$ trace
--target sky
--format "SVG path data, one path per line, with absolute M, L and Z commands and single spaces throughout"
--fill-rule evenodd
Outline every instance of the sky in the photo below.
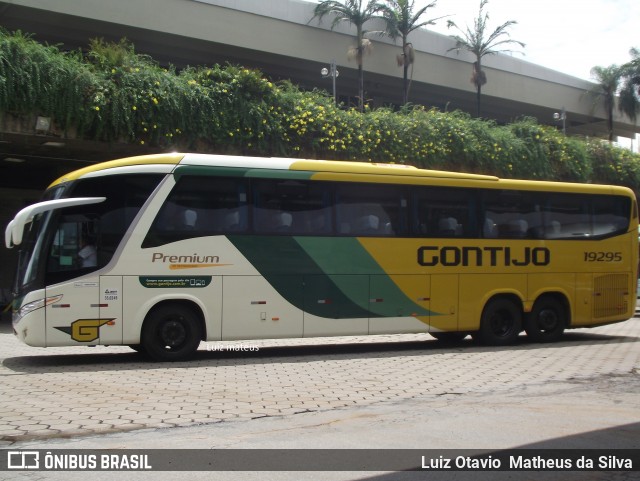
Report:
M 525 48 L 521 49 L 516 45 L 516 49 L 522 51 L 525 55 L 513 54 L 518 58 L 586 80 L 592 80 L 590 73 L 592 66 L 622 65 L 630 60 L 629 50 L 633 47 L 640 48 L 640 0 L 490 0 L 484 9 L 489 15 L 489 28 L 491 32 L 498 26 L 511 19 L 518 22 L 509 29 L 511 38 L 526 43 Z M 458 33 L 453 29 L 446 29 L 447 19 L 453 20 L 460 28 L 466 29 L 467 25 L 472 26 L 479 10 L 480 0 L 437 0 L 436 6 L 427 10 L 424 20 L 450 15 L 428 29 L 448 35 Z M 433 0 L 415 0 L 416 9 L 429 3 Z

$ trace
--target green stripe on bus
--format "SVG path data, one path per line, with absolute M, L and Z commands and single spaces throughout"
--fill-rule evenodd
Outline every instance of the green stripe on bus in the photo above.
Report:
M 283 236 L 227 236 L 234 245 L 265 278 L 287 301 L 304 311 L 320 317 L 337 318 L 363 318 L 370 317 L 369 311 L 350 299 L 349 294 L 354 295 L 356 290 L 365 286 L 352 275 L 337 284 L 332 277 L 328 277 L 293 237 Z
M 316 172 L 302 171 L 278 170 L 271 169 L 250 169 L 245 177 L 273 179 L 294 180 L 309 180 Z
M 177 179 L 184 175 L 203 176 L 244 177 L 249 169 L 245 168 L 229 167 L 215 167 L 196 165 L 179 165 L 174 171 L 174 177 Z
M 318 237 L 297 237 L 296 239 L 306 252 L 327 276 L 333 279 L 337 286 L 341 286 L 347 281 L 345 288 L 349 294 L 348 276 L 339 274 L 344 273 L 345 266 L 349 266 L 349 275 L 366 275 L 368 283 L 366 298 L 349 296 L 353 299 L 358 299 L 357 303 L 370 312 L 369 317 L 392 317 L 399 316 L 401 312 L 424 316 L 431 315 L 430 311 L 410 300 L 406 295 L 393 281 L 378 263 L 367 251 L 357 238 L 351 237 L 338 238 Z M 372 288 L 375 281 L 375 289 Z M 375 302 L 378 298 L 381 302 Z
M 302 171 L 296 171 L 272 169 L 243 168 L 233 167 L 218 167 L 195 165 L 180 165 L 175 169 L 174 174 L 175 178 L 177 179 L 184 175 L 205 176 L 238 177 L 263 178 L 271 179 L 296 180 L 309 180 L 316 172 Z
M 240 236 L 227 236 L 236 247 L 280 294 L 289 302 L 309 314 L 329 318 L 351 318 L 394 317 L 404 315 L 428 316 L 433 313 L 410 300 L 382 269 L 355 238 L 264 236 Z M 375 276 L 376 296 L 383 296 L 381 302 L 371 302 L 371 285 Z

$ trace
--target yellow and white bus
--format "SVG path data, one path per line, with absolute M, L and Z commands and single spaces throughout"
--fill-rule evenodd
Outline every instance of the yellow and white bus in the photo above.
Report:
M 556 341 L 567 328 L 588 327 L 626 320 L 634 314 L 638 259 L 638 212 L 634 193 L 624 187 L 510 180 L 488 176 L 365 163 L 189 154 L 163 154 L 115 160 L 81 169 L 60 178 L 47 189 L 41 202 L 21 210 L 5 230 L 6 245 L 20 250 L 13 305 L 13 327 L 17 338 L 31 346 L 128 345 L 159 361 L 183 360 L 194 354 L 201 341 L 215 341 L 424 332 L 447 342 L 470 335 L 489 345 L 512 344 L 523 330 L 533 341 Z

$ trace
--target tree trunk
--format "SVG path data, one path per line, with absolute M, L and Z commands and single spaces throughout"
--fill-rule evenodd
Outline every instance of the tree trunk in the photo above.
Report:
M 409 89 L 408 80 L 408 69 L 409 63 L 407 43 L 407 37 L 403 35 L 402 41 L 403 69 L 403 105 L 406 105 L 408 102 L 408 87 Z
M 474 75 L 477 92 L 476 100 L 477 116 L 479 119 L 481 116 L 481 93 L 482 85 L 485 83 L 482 70 L 481 58 L 479 55 L 474 66 Z
M 405 61 L 403 67 L 403 105 L 406 105 L 408 102 L 408 90 L 409 86 L 408 71 L 409 66 L 405 57 Z
M 357 28 L 357 39 L 356 60 L 358 67 L 358 107 L 360 112 L 364 112 L 364 84 L 363 61 L 364 51 L 362 26 L 358 25 Z
M 613 131 L 613 102 L 608 97 L 605 101 L 605 106 L 607 110 L 607 119 L 608 139 L 609 143 L 612 143 L 614 138 Z
M 358 65 L 358 72 L 359 92 L 358 107 L 360 112 L 364 112 L 364 83 L 363 66 L 361 60 Z

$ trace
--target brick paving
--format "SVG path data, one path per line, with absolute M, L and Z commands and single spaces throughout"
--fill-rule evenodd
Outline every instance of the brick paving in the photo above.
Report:
M 518 345 L 507 348 L 478 347 L 469 340 L 454 346 L 446 346 L 426 335 L 401 335 L 213 343 L 203 343 L 195 360 L 183 363 L 157 364 L 144 361 L 127 347 L 30 348 L 17 342 L 5 321 L 0 326 L 0 352 L 2 356 L 0 392 L 0 447 L 23 441 L 127 431 L 136 429 L 199 425 L 231 420 L 284 415 L 455 394 L 496 392 L 541 387 L 556 382 L 588 380 L 600 376 L 640 374 L 640 318 L 598 328 L 568 331 L 564 340 L 556 344 L 530 344 L 524 336 Z M 242 344 L 259 350 L 249 351 L 218 350 Z

